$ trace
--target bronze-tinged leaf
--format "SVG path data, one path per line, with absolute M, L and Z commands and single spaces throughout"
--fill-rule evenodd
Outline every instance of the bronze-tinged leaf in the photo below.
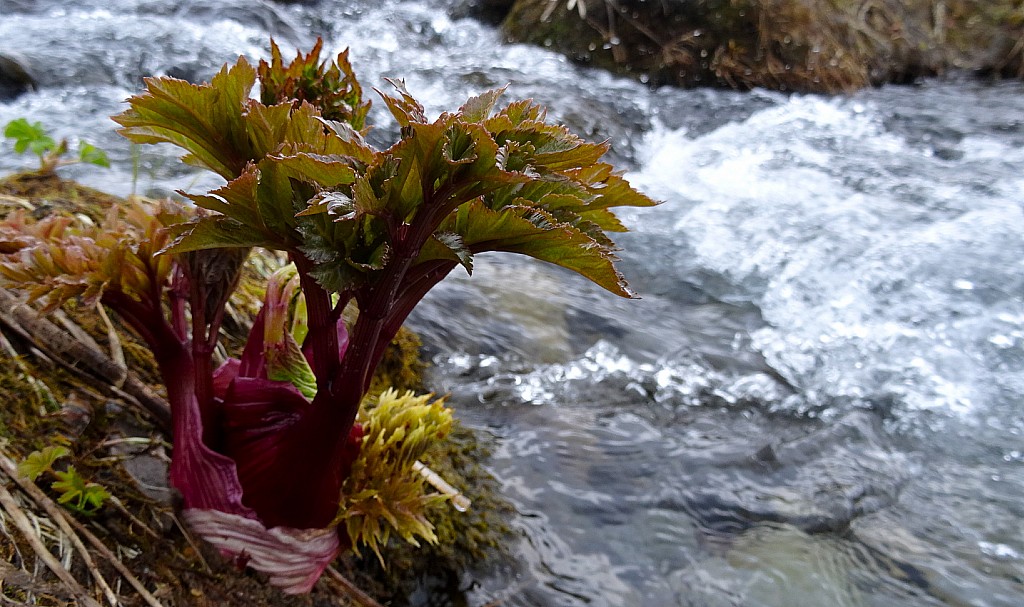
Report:
M 590 195 L 586 205 L 589 210 L 606 209 L 621 206 L 629 206 L 644 207 L 655 206 L 659 203 L 632 188 L 622 176 L 621 172 L 614 171 L 612 166 L 605 163 L 596 163 L 589 166 L 563 171 L 562 174 L 585 189 Z
M 241 56 L 233 67 L 225 66 L 207 85 L 196 85 L 180 80 L 164 77 L 146 79 L 147 91 L 129 99 L 130 109 L 112 118 L 123 127 L 119 132 L 135 143 L 169 142 L 189 152 L 182 159 L 185 163 L 206 168 L 230 181 L 242 173 L 247 163 L 257 157 L 249 141 L 248 130 L 243 120 L 242 113 L 256 79 L 256 70 Z
M 259 180 L 256 191 L 256 202 L 261 221 L 266 230 L 261 236 L 267 244 L 261 245 L 283 250 L 300 245 L 295 218 L 297 197 L 304 202 L 309 196 L 295 194 L 293 190 L 293 182 L 277 162 L 269 158 L 259 162 Z M 296 187 L 302 185 L 295 182 Z
M 14 214 L 0 225 L 0 233 L 18 232 L 25 238 L 26 248 L 0 259 L 0 270 L 6 285 L 26 290 L 32 299 L 46 298 L 46 310 L 52 310 L 71 298 L 82 297 L 86 306 L 95 303 L 110 290 L 137 300 L 149 301 L 157 291 L 152 286 L 169 284 L 172 265 L 171 260 L 159 257 L 157 251 L 166 243 L 167 237 L 162 219 L 180 220 L 188 216 L 183 207 L 174 203 L 155 204 L 137 199 L 128 209 L 113 206 L 100 226 L 66 217 L 48 217 L 36 223 L 30 223 Z
M 191 194 L 181 191 L 177 192 L 188 198 L 199 207 L 222 214 L 235 220 L 244 225 L 261 230 L 267 229 L 258 211 L 257 194 L 260 177 L 259 171 L 254 164 L 249 164 L 240 175 L 223 186 L 211 191 L 206 195 Z
M 255 232 L 232 218 L 220 216 L 209 216 L 196 219 L 188 223 L 175 226 L 174 231 L 178 236 L 159 253 L 164 254 L 174 254 L 207 249 L 262 246 L 270 248 L 278 244 L 263 234 Z
M 359 132 L 364 129 L 366 116 L 371 104 L 362 100 L 362 91 L 348 58 L 349 50 L 342 51 L 333 63 L 321 62 L 319 57 L 323 47 L 323 39 L 318 39 L 313 49 L 304 56 L 300 51 L 289 65 L 285 67 L 279 47 L 271 40 L 271 62 L 261 61 L 258 70 L 261 83 L 261 98 L 264 104 L 291 103 L 296 107 L 305 102 L 317 108 L 326 120 L 346 122 Z
M 614 266 L 616 258 L 612 250 L 577 228 L 560 222 L 554 216 L 535 207 L 527 206 L 510 206 L 497 212 L 478 201 L 472 201 L 448 218 L 441 226 L 441 230 L 458 232 L 466 247 L 475 254 L 487 251 L 502 251 L 522 254 L 564 267 L 580 274 L 613 293 L 630 299 L 635 296 L 626 286 L 624 279 Z M 421 263 L 427 259 L 417 259 Z
M 531 100 L 519 100 L 510 104 L 493 116 L 484 121 L 484 126 L 493 133 L 498 133 L 504 130 L 514 129 L 524 122 L 543 122 L 546 117 L 546 110 Z
M 385 94 L 379 90 L 374 89 L 383 99 L 400 126 L 404 128 L 414 123 L 426 124 L 427 120 L 423 106 L 413 97 L 409 93 L 403 80 L 395 79 L 385 79 L 398 91 L 399 97 L 393 97 Z
M 393 193 L 397 182 L 401 185 L 401 178 L 408 173 L 399 174 L 399 170 L 415 163 L 414 161 L 404 162 L 400 159 L 389 155 L 382 158 L 380 162 L 368 168 L 365 174 L 357 179 L 353 187 L 353 200 L 357 214 L 385 215 L 390 209 L 392 200 L 398 197 Z
M 270 160 L 276 163 L 285 173 L 289 178 L 300 179 L 324 188 L 334 188 L 341 185 L 353 183 L 356 174 L 351 166 L 351 158 L 338 154 L 329 155 L 300 152 L 294 155 L 284 156 L 270 156 Z
M 292 104 L 287 102 L 268 106 L 250 101 L 246 105 L 246 109 L 244 114 L 245 124 L 252 146 L 253 156 L 260 157 L 276 152 L 286 137 L 288 131 L 290 115 L 292 111 Z
M 507 86 L 498 89 L 494 89 L 473 97 L 468 100 L 460 107 L 459 112 L 463 120 L 472 123 L 480 122 L 488 118 L 497 100 L 503 95 L 507 88 Z
M 444 130 L 441 142 L 441 154 L 447 164 L 455 166 L 469 164 L 478 159 L 476 152 L 476 140 L 463 123 L 453 123 Z
M 436 243 L 444 247 L 451 256 L 451 259 L 457 260 L 466 270 L 468 274 L 472 275 L 473 269 L 473 253 L 466 245 L 462 237 L 458 234 L 454 232 L 441 231 L 434 234 L 431 243 Z M 426 255 L 430 255 L 429 251 Z

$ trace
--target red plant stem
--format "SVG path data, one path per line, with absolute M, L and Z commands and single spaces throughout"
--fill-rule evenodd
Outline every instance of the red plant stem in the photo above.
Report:
M 451 272 L 459 264 L 445 260 L 420 264 L 427 267 L 421 269 L 419 265 L 412 269 L 420 275 L 406 283 L 396 298 L 381 330 L 381 337 L 378 341 L 371 357 L 371 375 L 365 380 L 364 391 L 369 388 L 369 384 L 372 379 L 372 370 L 378 365 L 388 346 L 411 312 L 427 293 L 433 287 Z
M 268 527 L 325 528 L 336 517 L 341 486 L 351 466 L 351 454 L 346 455 L 348 440 L 363 394 L 358 385 L 350 382 L 338 381 L 340 362 L 335 310 L 332 308 L 330 296 L 309 273 L 314 265 L 304 256 L 294 252 L 291 256 L 297 268 L 306 304 L 308 324 L 307 343 L 312 350 L 313 370 L 317 380 L 317 393 L 307 414 L 285 431 L 287 435 L 281 442 L 281 451 L 268 474 L 273 476 L 280 485 L 278 491 L 261 493 L 259 503 L 246 502 L 259 512 L 261 519 Z
M 352 453 L 348 442 L 366 387 L 383 351 L 377 344 L 390 342 L 401 323 L 392 328 L 389 314 L 406 273 L 415 257 L 407 256 L 389 265 L 379 280 L 368 288 L 359 300 L 360 312 L 343 359 L 337 364 L 337 331 L 330 319 L 332 315 L 329 296 L 296 262 L 305 295 L 310 326 L 307 339 L 313 338 L 315 372 L 319 388 L 311 404 L 310 412 L 292 427 L 274 471 L 285 481 L 281 491 L 257 508 L 268 525 L 281 524 L 303 528 L 325 527 L 336 516 L 341 486 L 350 469 Z M 334 360 L 334 371 L 325 381 L 321 373 L 327 370 L 326 360 Z M 333 337 L 333 351 L 326 348 L 327 336 Z M 307 283 L 315 287 L 307 291 Z
M 176 265 L 173 273 L 172 284 L 169 294 L 171 323 L 175 333 L 182 342 L 188 338 L 187 331 L 185 308 L 186 298 L 186 285 L 187 281 L 181 267 Z
M 153 351 L 158 341 L 157 334 L 158 327 L 161 323 L 171 329 L 158 306 L 154 311 L 153 306 L 138 301 L 119 291 L 109 291 L 104 293 L 101 301 L 117 313 L 123 321 L 133 328 Z
M 331 392 L 330 382 L 335 374 L 339 363 L 338 358 L 339 347 L 335 322 L 329 293 L 320 286 L 310 274 L 313 264 L 303 255 L 297 253 L 290 256 L 295 264 L 300 278 L 300 285 L 306 302 L 308 325 L 307 339 L 310 343 L 313 352 L 314 374 L 317 378 L 318 392 Z
M 188 282 L 189 304 L 192 324 L 191 339 L 191 358 L 193 390 L 198 403 L 203 431 L 202 440 L 205 445 L 213 445 L 216 428 L 212 373 L 212 354 L 213 348 L 208 341 L 208 321 L 206 317 L 207 295 L 200 277 L 192 276 L 186 270 L 184 279 Z
M 307 339 L 311 340 L 318 391 L 307 414 L 290 429 L 272 473 L 282 480 L 281 490 L 264 498 L 265 502 L 255 506 L 268 526 L 285 525 L 302 528 L 325 527 L 336 515 L 341 486 L 350 468 L 353 455 L 348 442 L 361 402 L 383 353 L 409 314 L 425 293 L 452 270 L 457 263 L 446 260 L 410 274 L 415 259 L 443 216 L 442 210 L 434 209 L 400 238 L 397 230 L 392 231 L 395 257 L 378 278 L 355 294 L 360 311 L 343 358 L 339 365 L 336 322 L 340 321 L 340 305 L 332 310 L 329 294 L 309 275 L 313 264 L 301 254 L 293 254 L 306 302 L 309 325 Z

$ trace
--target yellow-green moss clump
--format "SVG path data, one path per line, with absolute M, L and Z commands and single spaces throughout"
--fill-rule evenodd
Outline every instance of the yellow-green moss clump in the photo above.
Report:
M 455 420 L 447 440 L 437 445 L 425 454 L 423 461 L 448 482 L 462 491 L 472 504 L 466 512 L 457 512 L 448 501 L 434 502 L 427 507 L 426 517 L 433 524 L 437 542 L 416 547 L 394 537 L 381 551 L 382 561 L 373 554 L 350 555 L 342 559 L 345 574 L 383 603 L 397 607 L 409 604 L 414 591 L 426 591 L 436 597 L 444 597 L 436 604 L 460 604 L 464 602 L 461 574 L 502 553 L 511 533 L 507 523 L 515 513 L 513 507 L 501 498 L 497 482 L 483 466 L 490 456 L 490 445 L 476 433 Z

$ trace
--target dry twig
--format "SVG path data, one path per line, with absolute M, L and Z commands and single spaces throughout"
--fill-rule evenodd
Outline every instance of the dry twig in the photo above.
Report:
M 53 555 L 43 543 L 25 514 L 19 506 L 14 497 L 3 484 L 0 484 L 0 505 L 8 514 L 37 555 L 40 560 L 52 571 L 84 607 L 101 607 L 99 603 L 92 597 L 70 573 Z
M 119 600 L 96 566 L 91 555 L 72 528 L 67 518 L 59 507 L 35 485 L 21 477 L 17 470 L 15 463 L 5 454 L 0 453 L 0 469 L 13 481 L 33 500 L 40 506 L 61 530 L 81 556 L 85 565 L 104 594 L 112 607 L 117 607 Z
M 105 557 L 151 607 L 163 607 L 159 602 L 102 541 L 75 519 L 65 517 L 59 507 L 37 487 L 20 476 L 13 461 L 4 454 L 0 454 L 0 468 L 24 491 L 43 508 L 69 538 L 81 554 L 86 565 L 106 594 L 112 605 L 118 605 L 119 601 L 100 574 L 93 561 L 90 554 L 79 539 L 78 534 L 86 538 L 92 546 Z
M 83 343 L 38 314 L 35 310 L 23 303 L 8 290 L 0 288 L 0 321 L 45 352 L 50 357 L 67 370 L 106 390 L 119 394 L 130 395 L 129 401 L 137 405 L 154 417 L 163 430 L 170 430 L 170 410 L 166 402 L 158 397 L 132 373 L 125 376 L 124 368 L 100 352 Z M 124 379 L 123 388 L 117 385 Z M 77 367 L 79 363 L 86 368 Z
M 326 570 L 327 576 L 321 579 L 346 595 L 363 607 L 383 607 L 381 604 L 356 586 L 333 567 L 329 566 Z

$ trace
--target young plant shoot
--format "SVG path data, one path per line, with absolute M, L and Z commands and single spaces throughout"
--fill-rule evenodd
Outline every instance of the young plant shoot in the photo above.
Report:
M 52 174 L 58 167 L 79 163 L 87 163 L 109 168 L 110 164 L 105 152 L 84 141 L 79 142 L 77 158 L 68 158 L 69 146 L 67 139 L 56 142 L 46 131 L 40 122 L 29 123 L 24 117 L 10 121 L 4 128 L 4 138 L 14 139 L 14 151 L 19 154 L 30 151 L 38 157 L 40 162 L 39 173 L 45 175 Z
M 491 250 L 520 253 L 573 270 L 619 296 L 632 296 L 613 264 L 615 247 L 606 233 L 625 230 L 612 211 L 613 207 L 654 205 L 601 159 L 609 146 L 584 142 L 564 127 L 545 123 L 545 110 L 528 100 L 494 109 L 503 90 L 489 91 L 432 120 L 398 80 L 381 97 L 401 128 L 399 141 L 381 151 L 364 142 L 368 104 L 343 52 L 331 63 L 321 63 L 321 43 L 286 66 L 275 44 L 271 60 L 253 68 L 243 57 L 202 86 L 164 77 L 147 79 L 145 92 L 129 100 L 130 108 L 114 118 L 134 143 L 172 143 L 187 152 L 181 161 L 218 173 L 227 183 L 206 194 L 185 194 L 196 210 L 172 203 L 111 211 L 107 224 L 96 228 L 57 218 L 30 224 L 20 215 L 8 220 L 0 247 L 9 254 L 2 270 L 8 281 L 57 306 L 73 296 L 110 306 L 148 342 L 159 364 L 172 410 L 174 441 L 171 481 L 183 497 L 185 517 L 196 532 L 226 553 L 266 573 L 287 592 L 306 592 L 339 550 L 364 544 L 376 551 L 392 531 L 409 540 L 434 537 L 417 504 L 426 499 L 413 464 L 430 443 L 447 432 L 449 413 L 438 403 L 387 392 L 374 408 L 360 408 L 375 368 L 404 320 L 429 290 L 459 265 L 471 273 L 475 256 Z M 284 252 L 293 265 L 274 276 L 241 358 L 214 369 L 212 359 L 225 307 L 252 246 Z M 419 484 L 415 491 L 390 479 L 402 475 Z M 250 94 L 259 79 L 259 101 Z

